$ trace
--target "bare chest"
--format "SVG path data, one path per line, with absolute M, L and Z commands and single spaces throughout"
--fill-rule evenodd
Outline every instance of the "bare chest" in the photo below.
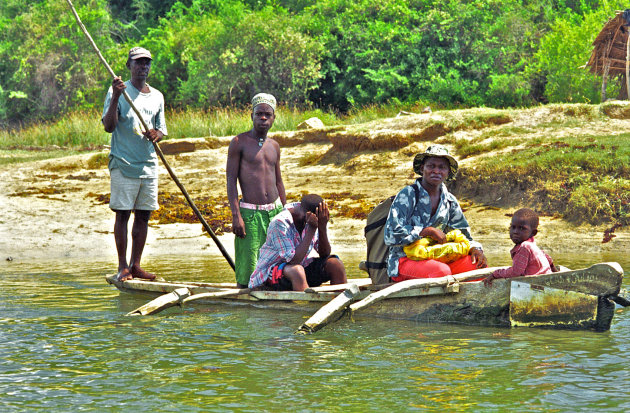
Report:
M 261 147 L 257 145 L 248 145 L 242 149 L 242 154 L 241 161 L 252 166 L 256 166 L 275 165 L 278 160 L 278 156 L 276 151 L 271 144 L 267 143 Z

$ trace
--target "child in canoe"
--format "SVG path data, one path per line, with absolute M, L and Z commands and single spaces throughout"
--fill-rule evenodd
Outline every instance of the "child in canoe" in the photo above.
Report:
M 516 211 L 513 215 L 509 231 L 510 237 L 516 246 L 510 251 L 513 261 L 513 266 L 503 269 L 498 269 L 484 279 L 484 285 L 491 285 L 493 279 L 502 278 L 509 278 L 528 275 L 546 274 L 558 271 L 550 257 L 535 244 L 534 237 L 537 233 L 537 229 L 539 224 L 539 217 L 532 209 L 524 208 Z
M 347 283 L 345 268 L 342 261 L 335 255 L 331 255 L 331 247 L 328 237 L 329 209 L 326 203 L 319 195 L 311 194 L 305 194 L 299 202 L 290 204 L 271 220 L 268 229 L 266 240 L 260 250 L 260 255 L 255 269 L 250 278 L 249 288 L 261 288 L 280 291 L 303 291 L 307 288 L 320 285 L 329 280 L 331 284 Z M 314 258 L 309 256 L 312 250 L 316 251 L 320 257 Z

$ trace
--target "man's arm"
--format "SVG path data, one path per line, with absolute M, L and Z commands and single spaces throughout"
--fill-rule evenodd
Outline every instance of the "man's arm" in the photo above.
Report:
M 277 189 L 282 205 L 286 205 L 286 196 L 285 189 L 282 178 L 281 174 L 280 161 L 280 149 L 278 144 L 277 146 L 277 161 L 275 167 L 276 185 Z
M 120 77 L 116 77 L 112 83 L 112 94 L 109 106 L 107 111 L 103 117 L 102 120 L 103 125 L 106 132 L 111 133 L 115 130 L 118 122 L 118 105 L 119 99 L 123 91 L 126 87 L 124 83 Z
M 227 192 L 228 200 L 232 216 L 232 232 L 238 237 L 245 238 L 246 234 L 244 223 L 240 212 L 238 200 L 237 180 L 239 171 L 241 157 L 237 135 L 229 144 L 226 170 Z
M 329 221 L 329 210 L 327 205 L 325 201 L 319 204 L 318 211 L 318 231 L 319 235 L 318 246 L 318 252 L 320 257 L 324 258 L 329 256 L 331 252 L 331 246 L 328 238 L 327 231 L 327 225 Z
M 160 92 L 160 103 L 158 111 L 154 114 L 153 121 L 153 128 L 148 131 L 142 133 L 149 140 L 154 143 L 160 142 L 167 134 L 167 129 L 165 120 L 164 109 L 164 102 L 163 97 Z

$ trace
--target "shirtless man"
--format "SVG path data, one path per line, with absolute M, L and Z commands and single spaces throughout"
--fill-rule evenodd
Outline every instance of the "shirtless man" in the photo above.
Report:
M 246 288 L 257 263 L 259 250 L 266 240 L 267 228 L 271 219 L 281 211 L 286 201 L 286 196 L 280 168 L 280 145 L 267 135 L 275 119 L 276 100 L 271 94 L 259 93 L 252 100 L 252 116 L 253 128 L 233 138 L 229 146 L 226 170 L 228 199 L 232 215 L 232 229 L 235 235 L 235 268 L 236 282 L 240 288 Z M 238 200 L 237 181 L 240 186 L 242 198 Z

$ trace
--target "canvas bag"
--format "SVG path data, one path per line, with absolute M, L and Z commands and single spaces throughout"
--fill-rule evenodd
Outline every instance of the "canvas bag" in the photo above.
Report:
M 374 285 L 390 283 L 390 280 L 387 271 L 387 261 L 389 253 L 389 246 L 385 245 L 384 240 L 384 227 L 393 201 L 396 196 L 391 196 L 380 203 L 368 214 L 364 234 L 366 239 L 367 249 L 367 258 L 365 266 L 370 277 Z M 420 192 L 417 183 L 412 184 L 415 194 L 415 205 L 418 201 Z

